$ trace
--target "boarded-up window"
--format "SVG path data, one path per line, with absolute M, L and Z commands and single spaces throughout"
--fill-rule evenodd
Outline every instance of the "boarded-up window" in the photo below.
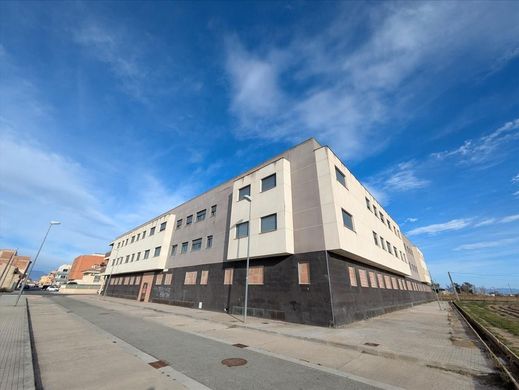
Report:
M 191 272 L 187 272 L 186 271 L 184 284 L 187 285 L 195 285 L 196 283 L 197 275 L 197 271 L 193 271 Z
M 207 285 L 208 283 L 208 270 L 202 270 L 201 273 L 201 277 L 200 284 L 203 285 Z
M 224 285 L 232 285 L 233 281 L 233 273 L 234 269 L 232 268 L 227 268 L 226 270 L 225 268 L 224 281 Z
M 377 274 L 378 283 L 380 288 L 385 288 L 383 277 L 381 274 Z
M 407 290 L 412 291 L 412 285 L 410 281 L 406 281 L 407 286 Z
M 360 283 L 362 287 L 369 287 L 368 282 L 367 272 L 365 270 L 361 269 L 359 269 L 359 271 Z
M 250 267 L 249 270 L 249 276 L 248 274 L 249 282 L 247 282 L 251 285 L 261 285 L 263 284 L 264 274 L 264 267 L 262 266 L 258 266 L 256 267 Z
M 130 277 L 125 277 L 124 280 L 124 285 L 128 285 L 130 280 Z
M 164 280 L 164 276 L 166 275 L 163 274 L 159 274 L 157 277 L 156 284 L 158 285 L 162 285 Z
M 134 285 L 135 277 L 133 276 L 131 277 L 130 278 L 130 283 L 128 284 L 133 285 Z
M 391 281 L 392 283 L 393 289 L 398 289 L 397 282 L 396 278 L 395 277 L 391 277 Z
M 384 275 L 384 279 L 386 288 L 388 289 L 392 289 L 391 280 L 389 276 L 388 275 Z
M 355 270 L 355 268 L 353 267 L 348 267 L 350 283 L 351 286 L 358 286 L 357 281 Z
M 172 274 L 167 274 L 166 273 L 165 278 L 164 284 L 169 285 L 173 284 L 172 283 Z
M 378 288 L 376 277 L 374 272 L 369 272 L 369 274 L 370 284 L 372 288 Z
M 298 280 L 300 285 L 309 285 L 310 283 L 310 269 L 309 262 L 299 262 L 298 265 Z
M 140 284 L 141 278 L 142 277 L 138 276 L 136 278 L 136 284 Z

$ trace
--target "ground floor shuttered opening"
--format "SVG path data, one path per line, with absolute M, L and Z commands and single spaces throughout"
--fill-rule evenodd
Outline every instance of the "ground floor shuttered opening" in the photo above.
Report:
M 309 253 L 250 260 L 248 315 L 269 319 L 324 326 L 338 326 L 432 300 L 434 296 L 429 287 L 417 281 L 369 266 L 338 255 L 322 251 Z M 166 272 L 159 271 L 136 274 L 113 275 L 106 293 L 111 296 L 216 311 L 222 311 L 238 315 L 243 314 L 245 286 L 245 260 L 170 269 Z M 330 282 L 328 278 L 328 269 L 330 274 Z

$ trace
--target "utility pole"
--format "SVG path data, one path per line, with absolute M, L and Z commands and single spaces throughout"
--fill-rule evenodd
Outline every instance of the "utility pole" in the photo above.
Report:
M 116 252 L 114 258 L 113 260 L 112 258 L 112 265 L 110 273 L 106 281 L 105 286 L 103 293 L 103 296 L 106 296 L 106 293 L 111 279 L 117 257 L 119 249 L 120 248 L 116 248 Z
M 436 296 L 437 300 L 440 310 L 444 310 L 443 309 L 440 303 L 439 296 L 436 288 L 433 288 L 434 291 Z M 431 283 L 434 287 L 435 284 L 433 280 L 431 278 Z
M 448 274 L 448 275 L 451 282 L 451 285 L 452 287 L 457 300 L 458 301 L 460 301 L 458 294 L 453 281 L 451 275 L 449 271 Z
M 247 317 L 248 303 L 248 295 L 249 273 L 250 250 L 251 223 L 251 215 L 252 199 L 249 195 L 245 195 L 243 198 L 249 202 L 249 207 L 248 230 L 247 249 L 246 272 L 245 294 L 244 313 L 244 324 L 246 324 Z

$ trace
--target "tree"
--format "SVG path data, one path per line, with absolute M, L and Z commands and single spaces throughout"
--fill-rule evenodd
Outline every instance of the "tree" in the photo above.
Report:
M 460 292 L 462 292 L 468 294 L 474 294 L 475 286 L 468 282 L 464 282 L 459 288 Z

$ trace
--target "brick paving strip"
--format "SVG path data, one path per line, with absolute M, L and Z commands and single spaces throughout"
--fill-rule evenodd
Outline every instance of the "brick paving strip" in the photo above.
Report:
M 21 299 L 18 306 L 14 306 L 16 299 L 15 295 L 0 294 L 0 389 L 4 390 L 31 389 L 35 389 L 34 373 L 31 349 L 29 326 L 26 302 L 25 298 Z

